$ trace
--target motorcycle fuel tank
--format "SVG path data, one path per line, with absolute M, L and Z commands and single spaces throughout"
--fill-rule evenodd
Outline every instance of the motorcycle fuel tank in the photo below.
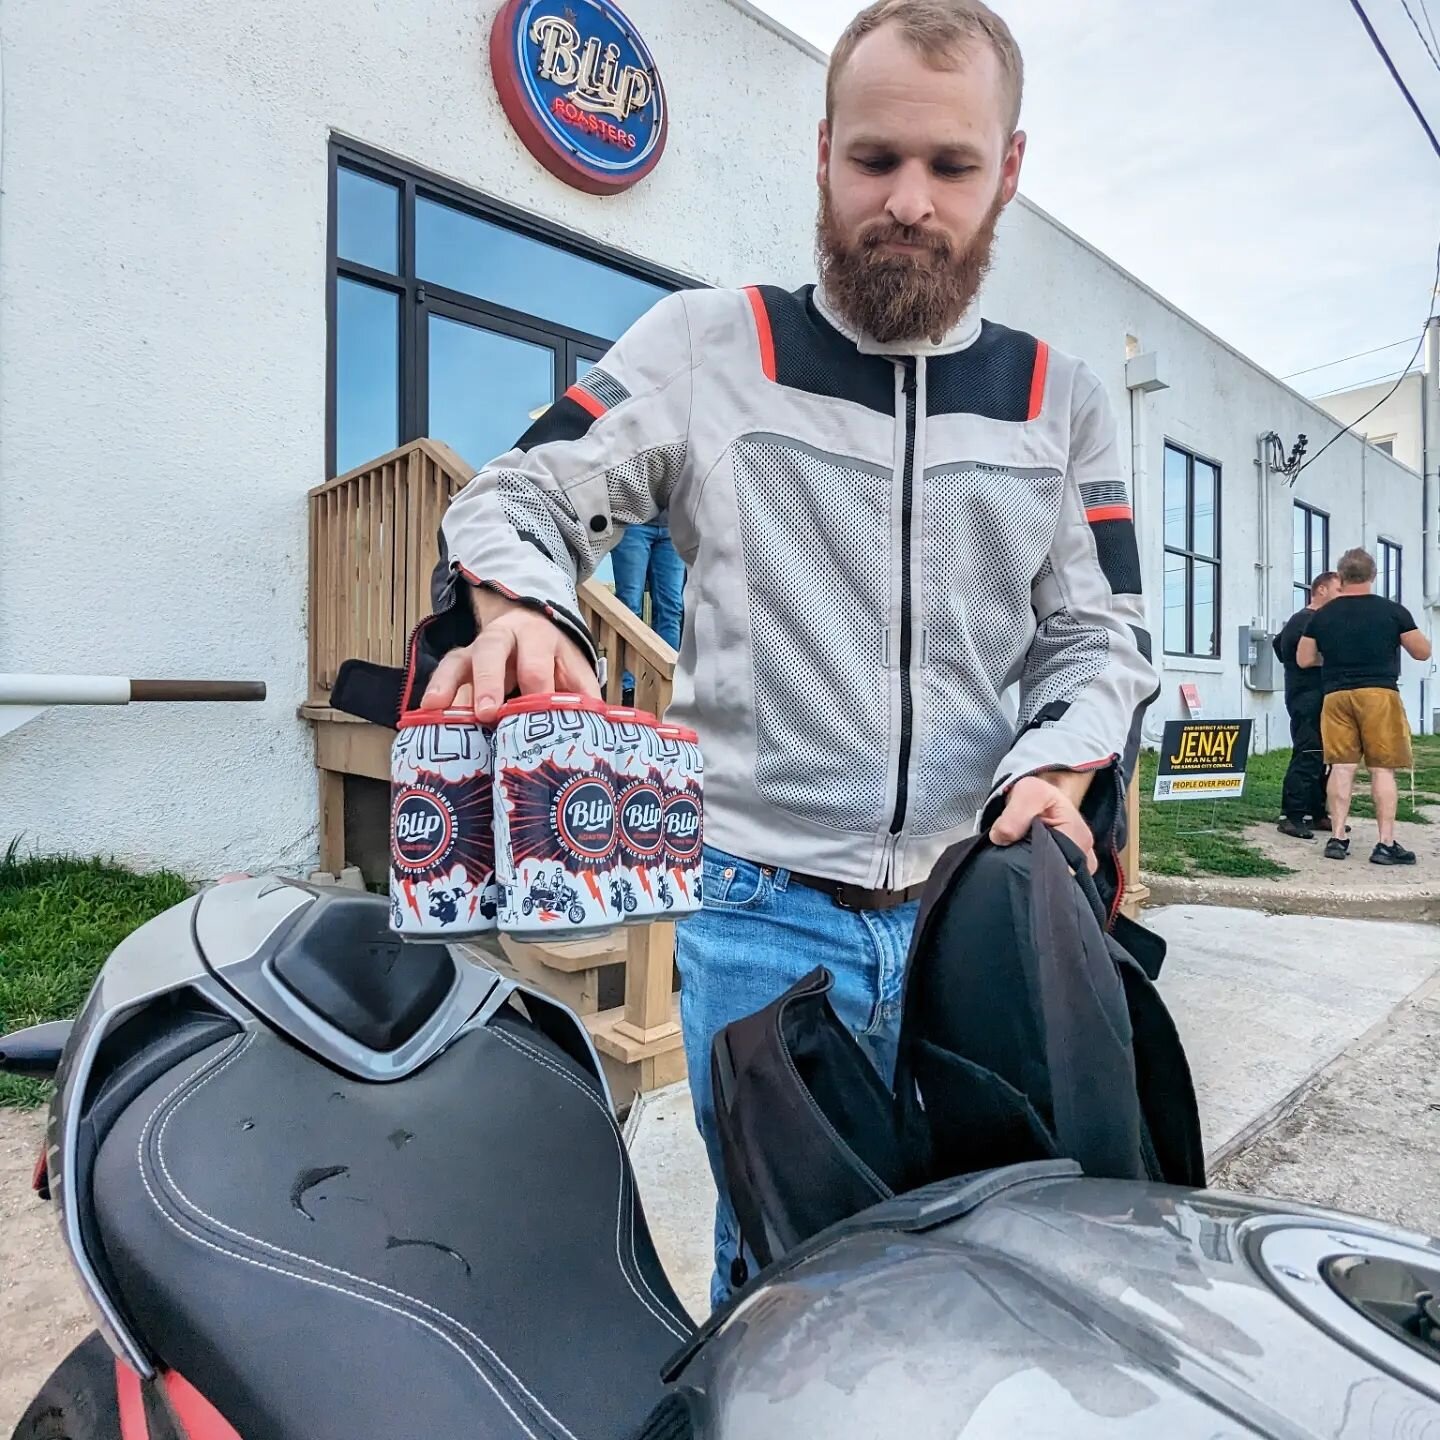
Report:
M 999 1185 L 958 1219 L 899 1228 L 835 1229 L 805 1257 L 747 1296 L 699 1349 L 680 1375 L 696 1435 L 711 1440 L 793 1440 L 797 1436 L 957 1440 L 961 1437 L 1055 1436 L 1073 1440 L 1185 1440 L 1232 1436 L 1349 1440 L 1440 1436 L 1440 1249 L 1437 1242 L 1350 1217 L 1274 1202 L 1140 1184 L 1059 1176 Z

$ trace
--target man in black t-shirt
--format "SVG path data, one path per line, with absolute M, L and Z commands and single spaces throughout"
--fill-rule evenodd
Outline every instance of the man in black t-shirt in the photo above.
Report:
M 1285 671 L 1285 699 L 1291 727 L 1292 753 L 1282 787 L 1282 818 L 1277 827 L 1282 834 L 1305 840 L 1313 839 L 1314 832 L 1306 817 L 1312 818 L 1316 829 L 1329 829 L 1326 789 L 1327 779 L 1320 728 L 1323 693 L 1322 672 L 1317 668 L 1302 668 L 1295 657 L 1299 643 L 1315 614 L 1340 591 L 1340 579 L 1334 571 L 1327 571 L 1312 579 L 1308 605 L 1292 616 L 1271 644 Z
M 1397 843 L 1393 834 L 1398 797 L 1394 771 L 1412 766 L 1410 724 L 1398 691 L 1401 649 L 1421 662 L 1431 658 L 1431 646 L 1404 605 L 1372 593 L 1376 570 L 1374 559 L 1363 549 L 1351 549 L 1339 560 L 1340 594 L 1313 617 L 1296 650 L 1300 667 L 1321 666 L 1325 698 L 1320 721 L 1325 760 L 1332 766 L 1328 794 L 1332 834 L 1325 848 L 1326 858 L 1348 859 L 1349 841 L 1345 838 L 1355 771 L 1362 758 L 1369 769 L 1380 838 L 1370 858 L 1377 865 L 1414 864 L 1415 854 Z

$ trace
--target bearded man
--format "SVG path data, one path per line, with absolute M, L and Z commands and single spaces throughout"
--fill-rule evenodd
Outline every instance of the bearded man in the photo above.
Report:
M 699 731 L 705 764 L 703 910 L 677 927 L 683 1027 L 695 1112 L 719 1187 L 713 1296 L 719 1302 L 746 1273 L 723 1180 L 710 1087 L 710 1041 L 721 1026 L 761 1008 L 821 963 L 834 974 L 833 1005 L 885 1073 L 893 1066 L 905 961 L 922 885 L 943 850 L 983 825 L 999 845 L 1023 839 L 1036 819 L 1070 835 L 1114 898 L 1125 779 L 1137 745 L 1139 712 L 1153 691 L 1130 506 L 1107 400 L 1094 373 L 1032 336 L 980 319 L 976 303 L 1002 209 L 1015 197 L 1023 157 L 1021 56 L 1005 23 L 978 0 L 878 0 L 850 23 L 830 62 L 819 154 L 818 286 L 681 291 L 659 303 L 509 451 L 481 471 L 446 512 L 435 621 L 415 649 L 422 706 L 471 705 L 483 723 L 511 692 L 597 691 L 594 644 L 580 616 L 576 589 L 626 530 L 668 509 L 673 541 L 690 570 L 671 718 Z

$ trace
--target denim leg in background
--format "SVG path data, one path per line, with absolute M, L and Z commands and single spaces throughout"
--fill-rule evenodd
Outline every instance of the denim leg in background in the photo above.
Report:
M 673 648 L 679 651 L 683 617 L 683 594 L 686 575 L 684 563 L 676 551 L 665 527 L 654 527 L 658 532 L 653 540 L 649 557 L 648 586 L 651 604 L 651 628 Z
M 678 591 L 676 593 L 673 641 L 656 622 L 662 610 L 668 615 L 671 606 L 669 571 L 662 566 L 666 579 L 664 597 L 657 595 L 656 575 L 654 554 L 662 544 L 680 571 L 680 583 L 683 587 L 684 567 L 670 541 L 667 526 L 652 524 L 630 525 L 610 553 L 617 597 L 632 613 L 643 618 L 645 592 L 650 589 L 652 606 L 652 627 L 678 649 L 679 641 Z M 626 670 L 622 682 L 626 690 L 633 689 L 634 677 Z
M 820 964 L 835 976 L 830 1002 L 888 1081 L 892 1077 L 897 1047 L 904 966 L 919 903 L 913 902 L 888 911 L 852 912 L 840 909 L 827 895 L 791 882 L 787 870 L 769 871 L 707 845 L 704 856 L 703 910 L 677 925 L 677 965 L 681 978 L 681 1018 L 693 1106 L 719 1194 L 715 1219 L 715 1268 L 711 1289 L 712 1304 L 719 1305 L 731 1292 L 732 1268 L 739 1252 L 738 1226 L 725 1189 L 711 1086 L 710 1051 L 717 1030 L 763 1007 Z

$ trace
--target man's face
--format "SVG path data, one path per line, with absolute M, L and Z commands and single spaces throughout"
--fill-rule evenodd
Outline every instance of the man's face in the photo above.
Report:
M 1341 583 L 1338 579 L 1325 582 L 1312 597 L 1312 606 L 1317 609 L 1321 608 L 1340 593 Z
M 862 39 L 838 79 L 832 118 L 820 126 L 818 177 L 821 194 L 816 248 L 828 296 L 846 320 L 881 342 L 940 337 L 955 324 L 976 295 L 987 269 L 998 215 L 1016 194 L 1026 136 L 1009 132 L 1009 96 L 997 55 L 987 43 L 975 42 L 954 69 L 931 69 L 892 23 Z

